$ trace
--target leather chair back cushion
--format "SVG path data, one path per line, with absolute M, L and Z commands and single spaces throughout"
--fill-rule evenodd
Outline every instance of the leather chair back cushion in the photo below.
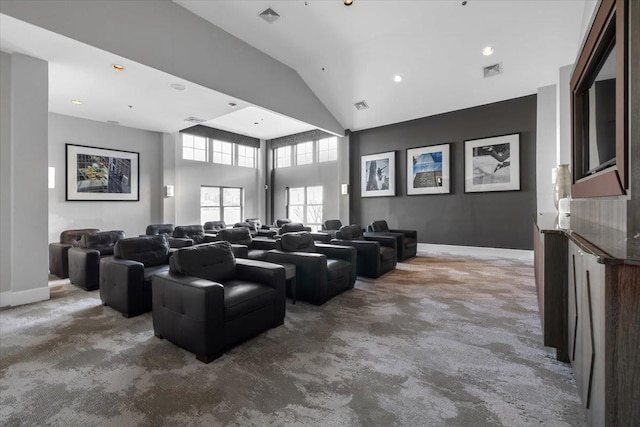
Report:
M 323 226 L 324 230 L 339 230 L 342 225 L 341 221 L 336 219 L 337 220 L 325 220 Z
M 115 245 L 114 252 L 115 257 L 125 259 L 137 261 L 143 263 L 145 268 L 165 264 L 167 264 L 169 259 L 169 247 L 167 239 L 165 235 L 156 235 L 158 236 L 139 237 L 127 238 L 119 240 Z
M 389 228 L 386 221 L 384 220 L 380 220 L 378 221 L 373 221 L 370 225 L 371 231 L 376 232 L 388 232 Z
M 172 236 L 174 231 L 174 224 L 151 224 L 146 227 L 146 234 L 151 236 L 156 235 L 165 235 Z
M 303 224 L 299 223 L 287 223 L 282 225 L 280 230 L 280 234 L 295 232 L 308 231 L 308 230 Z
M 285 224 L 287 224 L 291 222 L 291 220 L 286 218 L 282 219 L 278 219 L 275 221 L 275 225 L 278 227 L 282 227 Z
M 101 230 L 93 228 L 86 229 L 78 229 L 66 230 L 60 233 L 60 243 L 66 244 L 70 244 L 74 246 L 78 246 L 81 239 L 84 234 L 98 233 Z
M 239 228 L 225 229 L 220 231 L 217 236 L 217 240 L 226 241 L 235 244 L 247 245 L 247 246 L 251 245 L 252 239 L 249 229 L 242 227 L 237 227 Z
M 174 272 L 205 279 L 220 283 L 234 279 L 236 274 L 235 272 L 236 264 L 231 245 L 227 242 L 222 241 L 200 245 L 182 248 L 174 253 L 170 258 L 170 270 Z
M 288 252 L 315 252 L 316 249 L 313 237 L 307 232 L 298 232 L 296 233 L 289 233 L 282 235 L 280 239 L 276 243 L 276 249 Z
M 234 224 L 234 228 L 244 228 L 248 229 L 252 231 L 256 231 L 256 228 L 254 224 L 247 222 L 239 222 Z
M 125 232 L 121 230 L 115 230 L 111 231 L 105 231 L 83 235 L 80 241 L 80 247 L 83 248 L 98 250 L 101 256 L 108 255 L 113 255 L 116 242 L 125 237 Z
M 201 244 L 204 240 L 204 230 L 203 226 L 199 225 L 190 225 L 188 226 L 179 226 L 175 227 L 173 237 L 180 238 L 188 238 L 193 240 L 195 244 Z
M 354 224 L 350 225 L 341 226 L 336 236 L 338 239 L 349 240 L 362 240 L 363 236 L 362 229 L 359 225 Z
M 209 221 L 204 223 L 204 229 L 211 230 L 218 230 L 225 229 L 227 224 L 223 221 Z

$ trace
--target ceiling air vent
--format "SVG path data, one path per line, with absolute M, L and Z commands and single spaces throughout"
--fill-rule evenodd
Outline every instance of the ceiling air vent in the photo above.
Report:
M 259 14 L 260 17 L 269 23 L 272 23 L 280 17 L 280 15 L 272 9 L 268 8 Z
M 499 75 L 503 73 L 503 70 L 502 63 L 496 63 L 498 64 L 491 65 L 483 68 L 484 78 L 486 78 Z
M 202 119 L 201 119 L 194 117 L 188 117 L 184 119 L 184 121 L 198 124 L 206 121 L 208 120 Z
M 357 110 L 361 110 L 368 109 L 369 107 L 365 101 L 364 100 L 354 103 L 354 105 Z

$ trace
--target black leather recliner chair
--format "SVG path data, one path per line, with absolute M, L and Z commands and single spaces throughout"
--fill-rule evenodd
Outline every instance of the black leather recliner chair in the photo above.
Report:
M 209 221 L 204 223 L 204 232 L 207 234 L 217 234 L 217 232 L 221 230 L 226 228 L 226 224 L 225 221 Z
M 232 244 L 234 253 L 237 258 L 251 259 L 265 261 L 268 250 L 275 249 L 276 240 L 264 239 L 253 239 L 248 229 L 243 227 L 236 228 L 221 230 L 218 234 L 217 238 L 221 241 L 226 241 Z
M 121 239 L 115 244 L 113 257 L 103 258 L 100 263 L 100 295 L 103 305 L 109 306 L 118 311 L 128 318 L 150 311 L 152 304 L 152 291 L 151 286 L 152 276 L 157 273 L 170 270 L 168 264 L 170 251 L 166 236 L 162 235 L 139 237 Z
M 353 246 L 357 251 L 357 275 L 373 278 L 376 278 L 389 271 L 395 269 L 397 261 L 396 246 L 396 240 L 394 236 L 374 236 L 364 237 L 361 226 L 353 224 L 351 225 L 342 226 L 337 233 L 337 239 L 330 240 L 332 244 Z
M 233 228 L 243 228 L 248 229 L 251 235 L 254 236 L 256 235 L 257 231 L 255 224 L 247 222 L 239 222 L 234 224 Z
M 165 235 L 168 237 L 173 237 L 174 228 L 174 224 L 151 224 L 146 227 L 145 235 L 150 236 L 161 235 Z
M 286 233 L 299 232 L 305 231 L 310 233 L 313 238 L 316 242 L 325 243 L 329 243 L 332 237 L 328 234 L 323 232 L 312 232 L 310 227 L 306 227 L 301 223 L 287 223 L 283 224 L 279 231 L 279 235 L 282 235 Z
M 49 269 L 50 273 L 60 278 L 69 278 L 68 257 L 68 252 L 70 248 L 78 246 L 80 240 L 84 234 L 95 233 L 101 231 L 98 229 L 91 228 L 87 229 L 74 229 L 61 232 L 59 243 L 49 243 Z
M 367 226 L 367 233 L 363 234 L 366 236 L 385 235 L 395 235 L 397 240 L 397 255 L 398 261 L 403 261 L 409 258 L 416 256 L 417 252 L 417 231 L 413 230 L 395 229 L 389 229 L 386 221 L 382 220 L 374 221 Z
M 279 264 L 284 263 L 295 264 L 296 270 L 297 298 L 304 300 L 316 305 L 321 305 L 333 297 L 345 291 L 353 288 L 356 278 L 356 264 L 357 254 L 355 248 L 326 244 L 315 244 L 312 236 L 307 231 L 297 233 L 287 233 L 281 236 L 276 242 L 276 250 L 272 250 L 267 253 L 267 261 Z
M 322 225 L 321 230 L 322 231 L 329 234 L 334 240 L 336 237 L 337 232 L 342 226 L 342 222 L 338 219 L 333 219 L 331 220 L 325 220 Z
M 89 234 L 84 234 L 81 239 L 78 247 L 74 247 L 70 249 L 68 254 L 69 262 L 69 277 L 72 283 L 88 291 L 99 289 L 100 263 L 101 258 L 113 255 L 115 243 L 125 237 L 125 232 L 121 230 L 115 230 L 113 231 L 105 231 Z
M 168 239 L 171 248 L 178 248 L 217 241 L 214 235 L 205 234 L 204 227 L 200 225 L 189 225 L 187 226 L 176 226 L 174 230 L 173 237 Z
M 226 241 L 184 248 L 174 253 L 170 259 L 170 271 L 154 275 L 152 281 L 153 294 L 152 315 L 155 335 L 196 354 L 198 360 L 207 363 L 219 357 L 229 348 L 263 331 L 283 324 L 285 313 L 285 269 L 281 266 L 259 261 L 234 258 L 230 245 Z

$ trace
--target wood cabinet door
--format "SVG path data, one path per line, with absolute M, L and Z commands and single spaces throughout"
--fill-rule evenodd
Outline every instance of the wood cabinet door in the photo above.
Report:
M 575 243 L 569 242 L 569 250 L 568 317 L 568 348 L 570 360 L 576 380 L 579 395 L 584 403 L 583 384 L 583 348 L 581 334 L 582 336 L 582 301 L 583 253 Z

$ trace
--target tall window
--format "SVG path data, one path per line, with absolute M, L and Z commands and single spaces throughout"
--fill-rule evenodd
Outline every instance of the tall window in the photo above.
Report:
M 231 143 L 217 140 L 213 140 L 213 162 L 216 163 L 231 165 L 233 164 L 233 144 Z
M 300 187 L 290 188 L 288 192 L 288 217 L 294 222 L 299 222 L 311 227 L 313 231 L 319 231 L 321 227 L 323 212 L 323 186 L 314 186 L 312 187 Z
M 183 149 L 183 159 L 200 161 L 207 162 L 207 138 L 193 135 L 184 134 L 182 135 Z
M 313 163 L 313 140 L 308 142 L 296 144 L 296 165 L 301 165 Z
M 330 138 L 322 139 L 318 141 L 318 161 L 321 162 L 332 161 L 337 160 L 338 156 L 337 143 L 337 138 L 335 137 Z
M 292 154 L 291 150 L 291 146 L 284 146 L 276 149 L 275 152 L 275 160 L 276 158 L 275 167 L 278 168 L 287 167 L 291 166 Z
M 222 187 L 201 186 L 201 222 L 222 220 L 229 224 L 233 224 L 237 222 L 241 222 L 243 206 L 242 188 Z
M 245 167 L 255 168 L 256 160 L 256 148 L 243 145 L 237 145 L 237 165 Z

